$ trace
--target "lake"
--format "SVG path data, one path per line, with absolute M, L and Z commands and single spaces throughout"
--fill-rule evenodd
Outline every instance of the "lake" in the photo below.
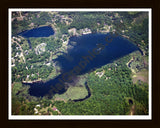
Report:
M 58 62 L 57 63 L 61 68 L 61 74 L 55 78 L 50 80 L 46 82 L 42 82 L 30 84 L 29 94 L 33 96 L 42 97 L 46 95 L 50 96 L 55 94 L 57 93 L 61 94 L 65 92 L 66 91 L 68 87 L 65 86 L 66 82 L 73 82 L 77 75 L 81 75 L 92 71 L 100 67 L 109 63 L 112 63 L 113 61 L 137 50 L 139 50 L 139 48 L 132 43 L 130 42 L 126 39 L 122 37 L 118 36 L 114 37 L 110 43 L 106 42 L 106 37 L 111 37 L 111 34 L 90 34 L 86 35 L 83 35 L 78 37 L 76 36 L 70 37 L 69 41 L 69 45 L 68 54 L 64 54 L 59 56 L 54 61 Z M 93 51 L 99 54 L 93 54 Z
M 49 36 L 54 34 L 54 31 L 51 26 L 42 26 L 44 27 L 40 27 L 29 30 L 24 31 L 18 34 L 26 38 L 35 37 L 49 37 Z
M 52 35 L 54 35 L 54 31 L 51 26 L 42 26 L 44 27 L 40 27 L 29 30 L 24 31 L 18 34 L 19 35 L 23 36 L 24 38 L 28 38 L 27 39 L 30 49 L 32 48 L 31 43 L 29 39 L 31 37 L 36 37 L 34 38 L 43 37 L 48 37 Z

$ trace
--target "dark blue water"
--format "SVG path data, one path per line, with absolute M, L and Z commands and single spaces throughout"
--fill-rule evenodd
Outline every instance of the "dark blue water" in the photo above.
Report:
M 44 27 L 40 27 L 29 30 L 27 30 L 18 34 L 19 35 L 23 36 L 25 39 L 26 37 L 29 45 L 30 50 L 32 48 L 31 43 L 29 39 L 31 37 L 36 37 L 34 38 L 43 37 L 48 37 L 52 35 L 54 35 L 54 31 L 51 26 L 42 26 Z
M 51 26 L 42 26 L 44 27 L 40 27 L 29 30 L 27 30 L 23 32 L 22 32 L 18 34 L 21 35 L 26 38 L 35 37 L 49 37 L 49 36 L 54 34 L 54 31 Z
M 88 34 L 90 35 L 85 35 L 78 37 L 71 37 L 70 40 L 69 45 L 73 46 L 68 50 L 68 54 L 65 54 L 60 56 L 56 59 L 53 61 L 57 61 L 59 65 L 60 65 L 62 70 L 60 75 L 54 79 L 52 79 L 47 82 L 42 82 L 38 83 L 30 84 L 31 86 L 29 90 L 30 95 L 36 96 L 38 97 L 47 95 L 49 96 L 53 95 L 57 93 L 61 94 L 65 92 L 68 87 L 64 84 L 67 82 L 73 82 L 76 78 L 77 74 L 78 75 L 84 74 L 93 70 L 109 63 L 111 63 L 115 60 L 124 56 L 134 51 L 138 50 L 138 47 L 136 46 L 132 43 L 125 39 L 121 37 L 117 36 L 113 38 L 110 34 Z M 106 41 L 106 37 L 111 37 L 109 38 L 113 40 L 111 41 Z M 78 42 L 77 43 L 76 45 L 72 45 L 72 41 Z

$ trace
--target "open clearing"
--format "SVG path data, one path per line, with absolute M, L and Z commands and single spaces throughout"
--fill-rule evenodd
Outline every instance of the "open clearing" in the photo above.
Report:
M 142 82 L 148 83 L 148 70 L 145 69 L 137 73 L 134 73 L 132 77 L 133 79 L 133 83 L 135 83 L 139 80 L 144 81 Z
M 68 92 L 66 92 L 63 94 L 58 96 L 57 94 L 56 99 L 59 98 L 63 98 L 61 99 L 67 100 L 71 99 L 72 100 L 77 99 L 81 99 L 87 96 L 88 94 L 88 93 L 85 87 L 69 87 L 67 91 Z
M 55 99 L 58 100 L 58 99 L 62 100 L 63 98 L 63 101 L 68 101 L 69 99 L 73 100 L 77 99 L 81 99 L 85 98 L 88 94 L 88 92 L 85 86 L 86 78 L 85 76 L 79 76 L 75 81 L 75 82 L 69 84 L 69 87 L 65 93 L 60 95 L 58 94 L 55 95 Z

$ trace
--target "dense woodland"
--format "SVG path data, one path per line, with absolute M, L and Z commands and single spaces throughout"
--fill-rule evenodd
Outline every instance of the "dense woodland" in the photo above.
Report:
M 94 74 L 96 73 L 94 72 L 90 73 L 88 77 L 87 83 L 91 90 L 91 97 L 84 101 L 78 102 L 74 102 L 70 101 L 66 103 L 57 101 L 56 100 L 55 104 L 63 114 L 68 115 L 125 115 L 129 114 L 130 108 L 134 103 L 137 107 L 136 108 L 136 114 L 139 115 L 144 115 L 148 114 L 148 102 L 148 85 L 142 82 L 135 84 L 133 84 L 131 76 L 131 71 L 129 70 L 124 62 L 127 62 L 127 57 L 125 57 L 114 63 L 106 65 L 101 68 L 96 70 L 96 71 L 100 71 L 105 70 L 105 74 L 100 78 Z M 129 103 L 129 99 L 133 101 L 133 103 Z M 106 77 L 110 77 L 110 79 L 106 80 Z M 116 66 L 115 67 L 115 63 L 118 65 Z M 111 70 L 107 69 L 111 68 Z
M 34 109 L 37 104 L 41 104 L 41 107 L 37 108 L 41 113 L 43 115 L 57 115 L 60 113 L 63 115 L 129 115 L 131 110 L 132 106 L 135 106 L 134 113 L 136 115 L 148 115 L 148 83 L 138 80 L 137 82 L 133 82 L 132 78 L 133 74 L 131 68 L 136 70 L 138 72 L 144 69 L 148 70 L 148 66 L 144 65 L 144 58 L 148 58 L 148 13 L 143 12 L 137 12 L 133 13 L 127 12 L 68 12 L 51 13 L 45 12 L 22 12 L 21 15 L 24 16 L 23 20 L 17 20 L 16 17 L 19 17 L 19 13 L 13 11 L 12 17 L 13 18 L 12 25 L 12 36 L 18 36 L 18 33 L 36 27 L 43 25 L 49 25 L 54 23 L 57 28 L 57 33 L 56 37 L 51 36 L 47 38 L 31 38 L 29 39 L 32 45 L 32 49 L 30 49 L 28 44 L 27 39 L 21 39 L 21 41 L 16 40 L 21 46 L 24 52 L 25 59 L 26 63 L 22 62 L 20 58 L 15 57 L 17 53 L 21 53 L 20 49 L 16 48 L 19 46 L 15 43 L 12 44 L 12 56 L 15 60 L 15 66 L 12 67 L 12 115 L 36 115 Z M 132 63 L 130 68 L 126 65 L 133 56 L 132 55 L 128 55 L 112 63 L 103 66 L 87 74 L 86 82 L 91 91 L 91 96 L 87 99 L 83 101 L 75 102 L 70 100 L 66 102 L 62 101 L 58 101 L 53 98 L 49 99 L 46 97 L 38 97 L 30 96 L 28 92 L 29 86 L 25 86 L 21 83 L 27 79 L 33 81 L 41 78 L 44 81 L 52 74 L 54 77 L 57 70 L 55 64 L 52 54 L 62 47 L 62 41 L 61 39 L 63 34 L 69 35 L 67 29 L 76 28 L 77 30 L 85 28 L 90 28 L 93 33 L 97 32 L 105 25 L 112 25 L 113 27 L 119 35 L 124 35 L 129 36 L 129 40 L 136 44 L 145 54 L 145 55 L 138 54 L 134 55 L 134 60 Z M 46 43 L 45 52 L 39 55 L 36 54 L 34 49 L 41 43 Z M 66 25 L 65 22 L 61 22 L 61 16 L 66 16 L 73 20 L 70 24 Z M 105 71 L 104 75 L 100 78 L 94 73 L 100 72 Z M 52 107 L 56 106 L 60 112 L 53 111 Z M 47 63 L 51 63 L 51 66 L 46 65 Z M 32 27 L 29 24 L 34 23 Z M 123 33 L 122 30 L 126 30 Z M 123 22 L 119 21 L 123 20 Z

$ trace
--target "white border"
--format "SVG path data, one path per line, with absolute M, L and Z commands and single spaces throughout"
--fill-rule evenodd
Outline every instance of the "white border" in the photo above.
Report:
M 151 43 L 152 39 L 152 22 L 151 24 L 152 18 L 152 10 L 151 8 L 147 8 L 143 9 L 137 8 L 127 9 L 129 8 L 121 9 L 116 8 L 114 9 L 103 9 L 105 8 L 99 9 L 93 9 L 95 8 L 89 9 L 84 9 L 86 8 L 80 9 L 75 8 L 69 9 L 58 8 L 50 9 L 43 9 L 39 8 L 35 9 L 29 8 L 17 8 L 15 9 L 11 8 L 7 10 L 9 11 L 9 18 L 8 16 L 9 22 L 8 20 L 9 30 L 9 43 L 8 53 L 9 51 L 9 66 L 8 64 L 9 70 L 9 75 L 8 88 L 9 96 L 8 105 L 9 103 L 8 112 L 8 119 L 11 120 L 69 120 L 67 119 L 76 120 L 151 120 L 152 118 L 152 79 L 152 50 L 151 52 L 152 47 Z M 53 116 L 37 116 L 39 115 L 29 116 L 11 115 L 11 12 L 14 11 L 68 11 L 66 12 L 84 11 L 93 12 L 98 11 L 102 12 L 107 11 L 115 11 L 119 12 L 124 11 L 138 11 L 145 12 L 145 11 L 149 12 L 149 115 L 144 116 L 138 115 L 140 116 L 134 116 L 136 115 L 131 116 L 127 115 L 123 116 L 118 115 L 116 116 L 110 116 L 112 115 L 104 116 L 105 115 L 98 116 L 92 115 L 94 116 L 61 116 L 57 115 Z

